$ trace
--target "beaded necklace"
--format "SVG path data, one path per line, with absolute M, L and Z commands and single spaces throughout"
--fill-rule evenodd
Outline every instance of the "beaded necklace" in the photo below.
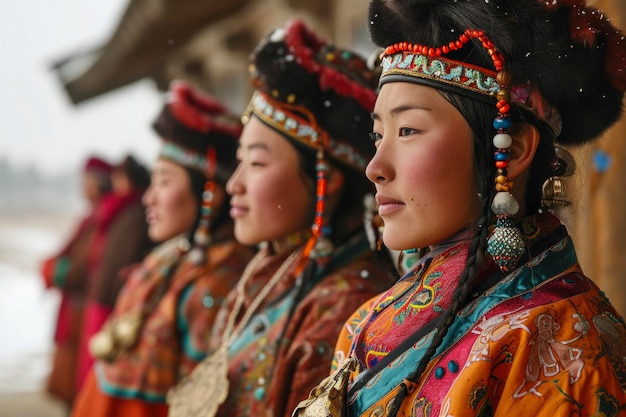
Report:
M 228 370 L 228 349 L 231 343 L 238 337 L 260 305 L 302 253 L 302 247 L 292 252 L 277 270 L 255 298 L 236 327 L 235 321 L 241 311 L 245 297 L 245 286 L 265 256 L 264 252 L 259 252 L 249 263 L 235 289 L 237 296 L 232 310 L 229 315 L 226 328 L 219 347 L 196 367 L 191 374 L 168 392 L 167 399 L 169 406 L 168 417 L 191 417 L 195 416 L 212 417 L 216 414 L 219 407 L 226 399 L 229 391 Z

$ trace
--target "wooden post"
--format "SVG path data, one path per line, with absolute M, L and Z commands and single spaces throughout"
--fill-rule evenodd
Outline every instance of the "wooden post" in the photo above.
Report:
M 579 193 L 575 201 L 572 235 L 574 239 L 583 271 L 595 281 L 606 294 L 620 313 L 626 316 L 626 193 L 624 187 L 626 176 L 626 120 L 622 119 L 601 138 L 593 143 L 572 151 L 577 161 L 579 174 L 576 182 Z M 598 0 L 587 3 L 605 11 L 614 25 L 626 32 L 626 1 Z M 594 155 L 606 155 L 609 162 L 608 168 L 603 173 L 594 162 Z

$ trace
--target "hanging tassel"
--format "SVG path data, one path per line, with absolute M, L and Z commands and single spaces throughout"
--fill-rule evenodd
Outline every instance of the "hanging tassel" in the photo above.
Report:
M 329 170 L 329 165 L 324 156 L 323 150 L 320 148 L 317 154 L 316 173 L 317 172 L 316 212 L 313 227 L 312 225 L 313 238 L 315 242 L 314 246 L 311 252 L 310 257 L 314 259 L 323 267 L 329 260 L 334 250 L 334 246 L 328 237 L 330 230 L 324 226 L 325 202 L 327 191 L 327 177 Z
M 211 242 L 210 230 L 211 228 L 211 219 L 213 211 L 213 203 L 216 184 L 212 181 L 216 167 L 216 158 L 215 149 L 211 147 L 207 151 L 206 157 L 207 159 L 207 171 L 205 174 L 208 181 L 205 182 L 200 211 L 200 218 L 194 234 L 194 240 L 193 247 L 188 255 L 187 260 L 195 265 L 199 265 L 206 262 L 206 256 L 207 248 Z

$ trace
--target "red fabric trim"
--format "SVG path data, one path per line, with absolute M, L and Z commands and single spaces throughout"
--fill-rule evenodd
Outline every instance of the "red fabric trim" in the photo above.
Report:
M 287 25 L 286 31 L 285 42 L 291 52 L 296 58 L 300 65 L 310 73 L 319 75 L 319 85 L 322 90 L 333 90 L 339 95 L 344 97 L 353 98 L 363 107 L 369 111 L 373 110 L 376 99 L 376 93 L 372 90 L 352 80 L 345 74 L 329 66 L 324 62 L 321 63 L 317 55 L 323 47 L 328 46 L 327 42 L 318 37 L 315 33 L 307 28 L 301 20 L 294 20 Z
M 225 117 L 220 120 L 220 116 L 227 116 L 227 109 L 220 103 L 212 97 L 192 88 L 190 84 L 182 80 L 174 80 L 170 86 L 170 101 L 168 105 L 170 111 L 173 117 L 180 123 L 189 128 L 202 133 L 208 133 L 212 131 L 219 132 L 238 138 L 242 130 L 242 126 L 234 120 L 229 120 Z

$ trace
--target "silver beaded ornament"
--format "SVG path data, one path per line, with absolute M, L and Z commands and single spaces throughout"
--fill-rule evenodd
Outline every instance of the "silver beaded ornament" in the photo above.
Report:
M 513 124 L 509 114 L 510 106 L 510 94 L 509 90 L 512 79 L 511 75 L 501 68 L 498 68 L 497 79 L 500 87 L 497 106 L 498 115 L 494 120 L 493 125 L 496 130 L 496 134 L 493 139 L 493 146 L 495 147 L 494 158 L 497 171 L 495 181 L 496 194 L 492 203 L 491 208 L 497 219 L 494 230 L 487 243 L 487 251 L 492 257 L 502 272 L 508 272 L 514 268 L 525 252 L 525 242 L 512 217 L 519 212 L 519 204 L 510 192 L 514 184 L 507 178 L 510 155 L 510 149 L 514 139 L 507 133 Z

